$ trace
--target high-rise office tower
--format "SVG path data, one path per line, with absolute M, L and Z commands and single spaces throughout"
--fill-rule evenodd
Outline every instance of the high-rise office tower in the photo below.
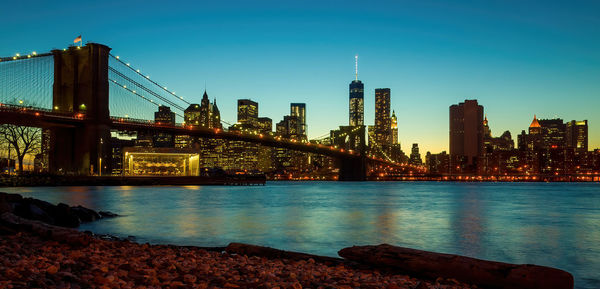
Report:
M 237 119 L 238 123 L 248 123 L 252 125 L 257 121 L 258 117 L 258 103 L 248 99 L 238 99 L 238 114 Z
M 380 88 L 375 90 L 375 140 L 378 146 L 383 147 L 391 145 L 392 141 L 391 130 L 390 107 L 390 88 Z
M 397 145 L 399 141 L 398 140 L 398 133 L 397 118 L 395 114 L 395 111 L 392 111 L 391 122 L 392 145 Z
M 587 120 L 579 121 L 572 120 L 566 124 L 566 146 L 569 148 L 573 148 L 578 153 L 586 153 L 588 150 L 588 125 Z
M 198 104 L 190 104 L 188 108 L 184 111 L 184 123 L 185 125 L 198 126 L 200 125 L 201 114 L 200 105 Z
M 158 110 L 155 114 L 155 123 L 162 125 L 175 125 L 175 113 L 170 110 L 170 107 L 160 105 Z M 153 134 L 153 147 L 174 147 L 174 138 L 173 134 L 162 132 Z
M 410 158 L 409 160 L 410 164 L 419 166 L 422 165 L 422 160 L 419 152 L 419 148 L 417 143 L 414 143 L 412 147 L 411 152 Z
M 307 134 L 306 119 L 306 104 L 304 103 L 291 103 L 290 108 L 290 116 L 294 116 L 297 117 L 298 121 L 298 134 L 302 136 L 306 136 Z
M 479 105 L 477 100 L 465 100 L 465 102 L 450 106 L 449 113 L 450 120 L 449 123 L 449 139 L 451 163 L 451 171 L 455 173 L 476 173 L 477 169 L 477 161 L 483 153 L 483 106 Z
M 358 78 L 357 62 L 358 56 L 355 56 L 355 79 L 349 85 L 349 126 L 360 126 L 364 125 L 364 86 L 362 82 Z

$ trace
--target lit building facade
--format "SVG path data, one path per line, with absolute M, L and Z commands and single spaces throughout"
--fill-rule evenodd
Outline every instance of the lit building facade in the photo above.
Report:
M 392 145 L 397 145 L 399 144 L 398 133 L 398 129 L 397 118 L 395 114 L 395 111 L 392 111 L 391 122 L 391 135 Z
M 124 148 L 123 173 L 126 176 L 199 176 L 199 154 L 189 150 L 176 150 L 169 148 Z
M 390 88 L 380 88 L 375 90 L 375 130 L 374 135 L 375 141 L 379 146 L 383 147 L 387 147 L 392 144 L 391 124 L 390 111 Z
M 579 154 L 588 152 L 588 120 L 579 121 L 573 120 L 566 124 L 566 146 L 575 150 L 575 152 Z
M 349 126 L 360 126 L 364 125 L 364 85 L 361 81 L 356 79 L 351 82 L 349 86 Z
M 254 125 L 258 118 L 258 103 L 249 99 L 239 99 L 237 109 L 237 122 L 243 124 L 247 123 L 251 125 Z
M 307 136 L 306 114 L 306 104 L 304 103 L 291 103 L 290 106 L 290 116 L 295 116 L 298 120 L 298 134 L 302 136 Z
M 448 174 L 449 170 L 450 162 L 450 158 L 446 151 L 442 151 L 441 153 L 437 154 L 432 154 L 429 152 L 427 152 L 426 157 L 426 166 L 430 174 L 437 174 L 441 175 Z
M 450 164 L 452 173 L 464 173 L 473 174 L 477 173 L 478 165 L 478 161 L 483 154 L 483 134 L 484 136 L 483 127 L 483 106 L 479 105 L 477 100 L 465 100 L 464 102 L 450 106 L 449 120 L 450 128 L 449 138 L 450 156 L 451 160 Z
M 419 148 L 417 143 L 414 143 L 412 146 L 409 162 L 409 163 L 413 165 L 418 166 L 422 165 L 422 161 L 421 156 L 419 152 Z
M 154 120 L 157 125 L 175 125 L 175 113 L 171 111 L 170 107 L 164 106 L 159 106 L 159 110 L 154 114 Z M 155 133 L 153 137 L 153 147 L 174 147 L 175 140 L 174 139 L 174 135 L 167 133 L 162 132 L 158 133 Z

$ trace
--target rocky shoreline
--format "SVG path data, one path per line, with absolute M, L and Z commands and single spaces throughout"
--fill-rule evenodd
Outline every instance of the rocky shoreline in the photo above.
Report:
M 390 256 L 389 248 L 357 247 L 347 248 L 341 251 L 346 259 L 319 256 L 245 244 L 233 243 L 226 247 L 207 248 L 183 246 L 139 244 L 126 239 L 108 238 L 66 227 L 76 225 L 74 218 L 82 222 L 116 215 L 107 213 L 101 214 L 82 207 L 56 206 L 37 200 L 9 194 L 0 193 L 0 288 L 406 288 L 410 289 L 439 288 L 479 288 L 444 274 L 443 270 L 419 274 L 403 269 L 402 260 L 395 258 L 391 264 L 377 264 L 372 257 L 365 263 L 361 259 L 369 259 L 356 254 L 366 253 L 372 256 L 381 255 L 383 259 Z M 30 205 L 30 210 L 16 208 L 25 204 L 46 208 L 44 215 Z M 523 288 L 504 285 L 500 282 L 487 288 Z M 427 259 L 418 259 L 417 268 Z M 556 269 L 549 268 L 551 273 L 564 272 Z M 391 246 L 395 255 L 399 254 L 396 247 Z M 451 255 L 446 261 L 457 260 Z M 426 252 L 437 258 L 437 253 Z M 570 288 L 566 287 L 545 287 L 550 288 Z M 423 279 L 413 278 L 418 275 Z M 411 277 L 405 274 L 411 272 Z

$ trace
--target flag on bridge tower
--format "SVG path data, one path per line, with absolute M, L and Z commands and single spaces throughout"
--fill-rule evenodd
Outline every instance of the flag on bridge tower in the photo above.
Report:
M 79 41 L 81 47 L 82 40 L 82 36 L 80 34 L 78 37 L 74 39 L 73 43 L 78 43 Z

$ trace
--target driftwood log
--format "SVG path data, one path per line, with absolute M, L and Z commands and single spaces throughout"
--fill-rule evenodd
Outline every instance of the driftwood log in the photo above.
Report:
M 548 267 L 533 265 L 520 265 L 482 260 L 463 256 L 430 252 L 382 244 L 375 246 L 355 246 L 342 249 L 337 253 L 343 258 L 353 261 L 370 265 L 376 267 L 383 267 L 426 278 L 435 279 L 439 277 L 446 278 L 453 278 L 463 282 L 477 285 L 486 288 L 504 288 L 525 289 L 529 288 L 562 289 L 572 289 L 574 285 L 573 276 L 565 271 Z
M 226 253 L 262 257 L 269 259 L 287 259 L 296 261 L 312 259 L 317 262 L 323 263 L 327 265 L 335 265 L 343 263 L 343 259 L 331 257 L 315 255 L 297 252 L 286 251 L 268 247 L 238 243 L 230 243 L 225 249 Z

